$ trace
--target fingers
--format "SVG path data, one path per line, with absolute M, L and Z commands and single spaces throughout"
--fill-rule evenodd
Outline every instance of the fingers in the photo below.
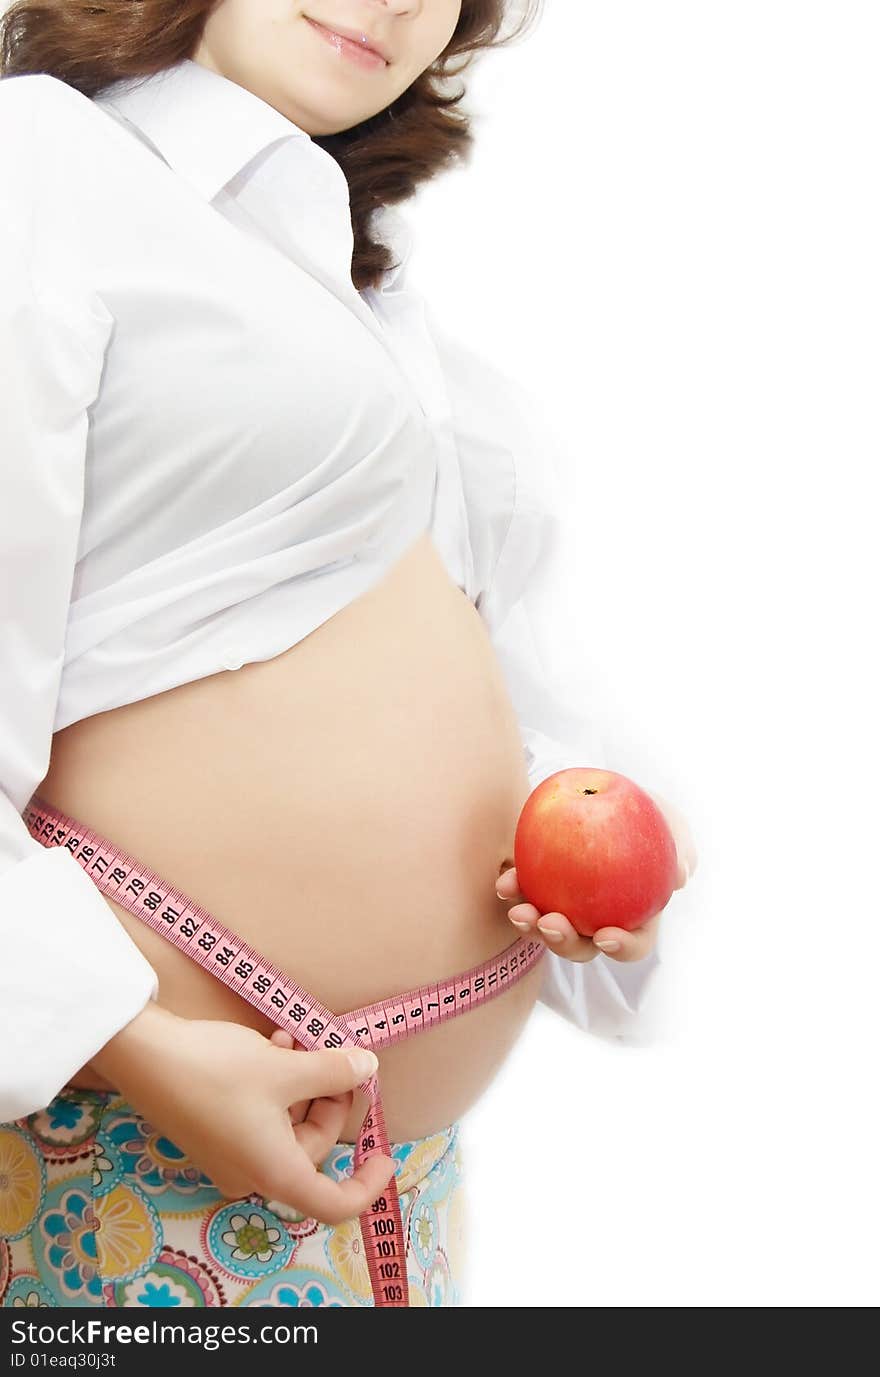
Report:
M 639 928 L 629 931 L 614 927 L 607 927 L 597 930 L 593 937 L 593 944 L 607 956 L 617 961 L 628 962 L 641 960 L 648 955 L 655 945 L 660 917 L 659 912 Z
M 373 1052 L 365 1048 L 348 1048 L 289 1051 L 279 1047 L 278 1073 L 280 1091 L 287 1096 L 287 1102 L 334 1096 L 363 1085 L 371 1079 L 378 1066 L 378 1059 Z
M 315 1166 L 319 1167 L 338 1140 L 353 1100 L 352 1091 L 330 1098 L 317 1098 L 312 1101 L 304 1118 L 293 1126 L 297 1140 Z
M 351 1177 L 337 1183 L 318 1170 L 338 1140 L 353 1100 L 354 1089 L 370 1079 L 379 1064 L 376 1055 L 366 1049 L 322 1049 L 315 1051 L 300 1050 L 284 1060 L 284 1085 L 287 1093 L 299 1096 L 288 1112 L 295 1143 L 294 1155 L 283 1178 L 276 1164 L 290 1153 L 282 1151 L 280 1142 L 272 1147 L 271 1198 L 289 1202 L 312 1218 L 331 1225 L 362 1215 L 391 1179 L 397 1164 L 386 1154 L 373 1154 Z M 274 1031 L 268 1041 L 285 1051 L 293 1050 L 294 1041 L 290 1034 L 280 1029 Z
M 496 892 L 499 898 L 515 905 L 508 912 L 509 922 L 522 935 L 537 935 L 548 944 L 549 948 L 570 960 L 580 963 L 594 960 L 598 953 L 591 939 L 580 935 L 564 915 L 554 912 L 541 915 L 540 910 L 526 901 L 518 886 L 516 867 L 511 867 L 500 875 L 496 882 Z
M 380 1153 L 371 1156 L 348 1178 L 336 1182 L 316 1169 L 301 1149 L 290 1165 L 286 1180 L 274 1182 L 270 1198 L 292 1204 L 296 1209 L 321 1222 L 333 1225 L 358 1217 L 369 1209 L 372 1203 L 384 1190 L 394 1173 L 396 1166 L 393 1158 Z
M 503 873 L 495 884 L 498 895 L 514 905 L 508 912 L 509 921 L 522 935 L 535 934 L 547 942 L 549 948 L 567 959 L 581 963 L 594 959 L 600 952 L 615 960 L 627 962 L 641 960 L 652 950 L 656 942 L 660 912 L 632 932 L 610 926 L 597 930 L 591 938 L 581 936 L 565 916 L 556 912 L 541 914 L 539 909 L 527 902 L 519 890 L 514 867 Z
M 581 963 L 592 961 L 599 954 L 592 939 L 581 935 L 563 914 L 556 912 L 550 912 L 538 917 L 536 924 L 536 932 L 548 945 L 551 950 L 571 961 Z
M 290 1120 L 293 1125 L 306 1119 L 311 1100 L 307 1098 L 290 1103 L 288 1108 Z M 296 1042 L 290 1033 L 281 1029 L 275 1029 L 269 1039 L 274 1045 L 292 1050 Z
M 526 897 L 519 892 L 516 868 L 512 867 L 502 873 L 496 881 L 496 892 L 498 897 L 512 903 L 516 903 L 521 901 Z
M 536 907 L 527 903 L 514 905 L 509 911 L 509 920 L 521 935 L 536 935 L 547 943 L 550 949 L 570 960 L 580 963 L 592 961 L 599 953 L 590 938 L 581 936 L 563 914 L 554 912 L 541 915 Z

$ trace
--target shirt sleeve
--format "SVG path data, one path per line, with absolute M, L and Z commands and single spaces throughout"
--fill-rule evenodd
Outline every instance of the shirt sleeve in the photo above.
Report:
M 157 976 L 101 894 L 67 848 L 45 848 L 28 832 L 22 814 L 47 772 L 65 650 L 66 625 L 80 533 L 89 409 L 97 394 L 113 318 L 100 301 L 63 284 L 58 291 L 35 268 L 29 240 L 11 230 L 6 215 L 0 222 L 0 569 L 0 1023 L 0 1121 L 18 1118 L 45 1106 L 72 1075 L 158 993 Z
M 566 505 L 562 486 L 552 459 L 552 432 L 541 424 L 541 407 L 508 375 L 442 330 L 429 312 L 432 334 L 441 361 L 457 447 L 473 557 L 475 605 L 486 624 L 519 722 L 529 782 L 533 788 L 555 771 L 576 766 L 614 767 L 606 758 L 600 723 L 591 708 L 588 676 L 572 671 L 563 678 L 547 669 L 549 612 L 565 590 L 559 557 Z M 602 954 L 589 963 L 572 963 L 548 948 L 539 1000 L 578 1028 L 602 1037 L 627 1040 L 660 960 L 658 946 L 642 961 L 621 964 Z

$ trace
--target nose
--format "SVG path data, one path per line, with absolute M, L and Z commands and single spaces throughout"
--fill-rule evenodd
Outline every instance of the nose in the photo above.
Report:
M 374 0 L 380 7 L 388 10 L 396 14 L 404 15 L 416 13 L 422 8 L 423 0 Z

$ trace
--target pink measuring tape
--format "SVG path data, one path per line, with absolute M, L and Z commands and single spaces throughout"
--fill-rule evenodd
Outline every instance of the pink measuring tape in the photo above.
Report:
M 66 846 L 100 890 L 168 940 L 310 1050 L 323 1047 L 363 1046 L 373 1048 L 392 1043 L 485 1003 L 516 983 L 544 954 L 547 946 L 537 938 L 520 938 L 495 957 L 459 975 L 340 1014 L 334 1014 L 200 906 L 103 837 L 34 795 L 22 816 L 31 835 L 45 847 Z M 396 1179 L 393 1175 L 382 1193 L 359 1219 L 376 1308 L 409 1307 L 406 1250 Z M 391 1156 L 377 1072 L 360 1086 L 371 1102 L 360 1129 L 354 1152 L 354 1168 L 376 1153 Z

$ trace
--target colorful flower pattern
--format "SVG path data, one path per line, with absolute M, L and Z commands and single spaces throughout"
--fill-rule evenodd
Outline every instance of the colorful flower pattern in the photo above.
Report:
M 101 1106 L 100 1098 L 96 1093 L 82 1091 L 77 1098 L 58 1097 L 47 1108 L 29 1116 L 26 1121 L 29 1131 L 37 1141 L 47 1161 L 53 1162 L 78 1159 L 86 1153 L 93 1138 L 100 1118 Z
M 102 1283 L 99 1275 L 96 1235 L 96 1218 L 90 1191 L 76 1183 L 69 1185 L 63 1181 L 49 1191 L 39 1221 L 39 1242 L 34 1241 L 38 1267 L 44 1283 L 57 1294 L 61 1305 L 100 1305 Z
M 237 1305 L 244 1307 L 261 1307 L 346 1308 L 349 1303 L 333 1275 L 327 1271 L 298 1267 L 290 1280 L 278 1283 L 274 1278 L 259 1284 L 237 1301 Z
M 255 1196 L 233 1202 L 222 1196 L 180 1150 L 115 1094 L 67 1089 L 40 1113 L 0 1128 L 0 1301 L 5 1308 L 96 1306 L 180 1309 L 223 1306 L 324 1308 L 374 1305 L 359 1219 L 328 1226 L 280 1202 Z M 404 1231 L 411 1307 L 460 1305 L 457 1277 L 463 1260 L 464 1215 L 459 1124 L 420 1140 L 392 1144 Z M 336 1181 L 353 1173 L 353 1145 L 336 1144 L 319 1168 Z
M 326 1234 L 324 1242 L 326 1257 L 334 1273 L 343 1284 L 355 1304 L 364 1306 L 372 1303 L 372 1291 L 361 1229 L 358 1219 L 344 1221 Z
M 208 1214 L 202 1223 L 201 1236 L 203 1251 L 227 1274 L 233 1277 L 250 1278 L 260 1277 L 275 1271 L 286 1263 L 294 1249 L 294 1243 L 280 1219 L 264 1206 L 237 1203 L 223 1205 Z
M 152 1125 L 133 1113 L 114 1116 L 112 1123 L 105 1122 L 96 1140 L 101 1153 L 111 1160 L 119 1160 L 123 1178 L 134 1181 L 163 1211 L 200 1212 L 207 1204 L 215 1205 L 221 1198 L 211 1183 L 184 1154 Z
M 226 1304 L 223 1286 L 211 1269 L 196 1257 L 164 1247 L 155 1263 L 128 1283 L 104 1284 L 105 1303 L 108 1307 L 173 1308 L 201 1308 L 222 1306 Z
M 434 1207 L 430 1200 L 419 1200 L 410 1212 L 409 1221 L 410 1245 L 415 1251 L 420 1264 L 426 1268 L 429 1267 L 436 1251 L 439 1231 Z
M 11 1242 L 27 1233 L 37 1217 L 45 1188 L 46 1170 L 40 1150 L 31 1136 L 15 1125 L 8 1124 L 0 1126 L 0 1236 Z
M 96 1220 L 96 1243 L 100 1273 L 104 1281 L 121 1282 L 137 1275 L 157 1257 L 162 1245 L 162 1225 L 154 1205 L 136 1186 L 120 1183 L 107 1193 L 94 1196 L 93 1207 Z
M 429 1307 L 444 1307 L 453 1304 L 454 1287 L 446 1254 L 442 1249 L 438 1248 L 430 1265 L 425 1274 L 425 1288 L 427 1293 Z
M 53 1297 L 52 1293 L 39 1279 L 34 1272 L 20 1272 L 12 1277 L 3 1298 L 3 1307 L 16 1309 L 25 1308 L 51 1308 L 59 1304 Z

